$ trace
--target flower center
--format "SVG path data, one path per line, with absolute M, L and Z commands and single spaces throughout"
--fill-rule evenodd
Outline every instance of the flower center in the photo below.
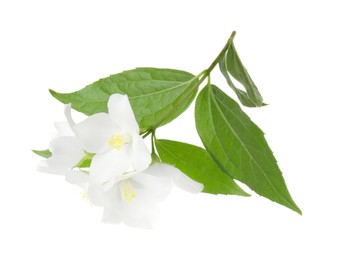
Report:
M 124 140 L 123 136 L 119 135 L 113 135 L 109 141 L 108 140 L 108 145 L 112 148 L 118 150 L 120 150 L 123 145 L 127 143 L 125 139 Z
M 125 201 L 130 202 L 136 197 L 136 195 L 128 181 L 123 181 L 122 196 Z

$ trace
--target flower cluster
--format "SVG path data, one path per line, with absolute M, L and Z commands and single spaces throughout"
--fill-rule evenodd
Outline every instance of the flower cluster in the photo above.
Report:
M 71 104 L 66 105 L 65 110 L 66 122 L 54 124 L 57 130 L 50 143 L 49 148 L 52 154 L 49 158 L 40 162 L 38 169 L 41 171 L 65 176 L 66 180 L 83 188 L 88 199 L 94 205 L 104 207 L 103 222 L 108 223 L 118 223 L 123 222 L 128 225 L 136 227 L 151 228 L 157 221 L 159 210 L 158 203 L 166 197 L 174 184 L 187 191 L 197 193 L 203 189 L 203 185 L 189 178 L 173 166 L 157 162 L 152 162 L 151 155 L 142 138 L 139 134 L 140 130 L 134 115 L 127 96 L 119 94 L 112 94 L 108 102 L 108 113 L 97 113 L 76 124 L 71 115 Z

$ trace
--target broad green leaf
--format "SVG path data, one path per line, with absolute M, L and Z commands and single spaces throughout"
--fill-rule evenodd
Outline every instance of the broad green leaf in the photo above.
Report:
M 51 151 L 47 149 L 45 150 L 32 150 L 34 153 L 42 157 L 47 158 L 51 157 L 52 155 Z
M 52 90 L 49 92 L 58 100 L 65 104 L 71 103 L 74 109 L 87 115 L 91 115 L 100 112 L 107 112 L 107 102 L 111 94 L 119 93 L 128 95 L 129 99 L 137 120 L 142 130 L 154 129 L 171 121 L 185 111 L 196 96 L 198 89 L 196 84 L 197 79 L 192 74 L 183 71 L 168 69 L 146 68 L 139 68 L 127 71 L 104 78 L 78 91 L 67 94 L 58 93 Z
M 218 164 L 222 165 L 232 177 L 246 184 L 253 190 L 259 194 L 269 199 L 285 206 L 301 214 L 300 210 L 292 199 L 273 154 L 264 138 L 264 134 L 250 119 L 241 109 L 239 105 L 214 85 L 209 85 L 200 92 L 196 102 L 195 115 L 197 130 L 205 147 Z
M 212 159 L 205 149 L 185 143 L 167 140 L 156 140 L 156 147 L 162 161 L 169 164 L 173 165 L 194 180 L 204 184 L 204 188 L 203 192 L 215 194 L 231 194 L 245 196 L 250 196 L 246 193 L 234 182 L 234 180 L 221 170 L 218 166 Z
M 262 101 L 262 97 L 257 88 L 240 59 L 236 50 L 233 42 L 230 42 L 229 48 L 225 54 L 219 62 L 219 66 L 222 73 L 226 79 L 228 84 L 233 90 L 237 95 L 241 103 L 246 106 L 251 107 L 259 107 L 265 105 Z M 236 87 L 231 79 L 230 74 L 239 82 L 244 86 L 246 92 Z

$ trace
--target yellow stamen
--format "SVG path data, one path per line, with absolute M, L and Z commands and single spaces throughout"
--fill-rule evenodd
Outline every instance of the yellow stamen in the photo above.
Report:
M 90 206 L 94 206 L 93 205 L 90 200 L 87 193 L 85 192 L 81 192 L 80 195 L 82 199 L 86 204 L 87 202 Z
M 122 136 L 120 135 L 114 135 L 114 137 L 113 135 L 109 141 L 108 140 L 108 145 L 112 148 L 118 150 L 120 150 L 122 146 L 126 143 Z
M 122 196 L 125 201 L 130 202 L 136 197 L 136 195 L 129 183 L 128 181 L 124 181 L 123 184 Z

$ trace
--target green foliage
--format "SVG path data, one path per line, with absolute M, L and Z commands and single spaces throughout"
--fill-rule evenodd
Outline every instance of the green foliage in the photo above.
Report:
M 292 199 L 288 191 L 281 172 L 273 155 L 264 137 L 264 133 L 259 129 L 241 109 L 238 104 L 214 85 L 209 85 L 200 92 L 196 102 L 195 115 L 197 130 L 208 152 L 212 155 L 216 162 L 227 170 L 232 177 L 246 184 L 253 190 L 259 194 L 271 200 L 281 204 L 301 214 L 301 212 Z
M 185 111 L 196 96 L 198 89 L 196 85 L 197 80 L 192 74 L 183 71 L 168 69 L 146 68 L 138 68 L 136 69 L 127 71 L 104 78 L 78 91 L 67 94 L 58 93 L 52 90 L 49 92 L 58 100 L 65 104 L 71 104 L 74 109 L 87 115 L 91 115 L 100 112 L 107 112 L 107 103 L 110 95 L 118 93 L 128 95 L 130 103 L 132 107 L 140 127 L 144 131 L 150 129 L 154 129 L 160 126 L 168 123 Z
M 52 156 L 52 154 L 50 150 L 46 149 L 47 150 L 33 150 L 31 151 L 38 155 L 45 158 L 48 158 Z
M 91 164 L 92 160 L 92 158 L 93 158 L 95 154 L 91 153 L 87 153 L 86 151 L 86 155 L 80 160 L 82 161 L 79 161 L 75 167 L 82 168 L 89 168 Z
M 204 184 L 204 188 L 203 192 L 215 194 L 229 194 L 245 196 L 250 196 L 242 190 L 233 180 L 233 179 L 220 169 L 212 159 L 205 149 L 189 144 L 167 140 L 156 140 L 156 147 L 162 161 L 169 164 L 173 165 L 194 180 Z
M 74 93 L 60 93 L 50 90 L 53 97 L 65 104 L 71 103 L 72 108 L 89 116 L 101 112 L 108 112 L 107 103 L 111 95 L 118 93 L 127 95 L 144 138 L 152 133 L 152 156 L 153 162 L 161 161 L 175 166 L 188 176 L 193 179 L 204 184 L 204 192 L 214 194 L 229 194 L 245 196 L 250 196 L 238 186 L 234 180 L 238 180 L 246 184 L 258 194 L 287 207 L 301 214 L 300 210 L 292 199 L 277 163 L 266 141 L 262 132 L 241 109 L 237 103 L 210 82 L 210 75 L 215 66 L 219 65 L 220 69 L 228 84 L 236 94 L 243 105 L 249 107 L 260 107 L 264 105 L 262 97 L 239 57 L 233 42 L 234 31 L 223 49 L 207 69 L 197 76 L 181 70 L 152 68 L 138 68 L 122 72 L 99 80 Z M 196 127 L 200 137 L 206 149 L 189 144 L 167 140 L 155 140 L 154 133 L 157 128 L 170 122 L 180 115 L 186 110 L 197 95 L 198 88 L 206 78 L 209 84 L 200 92 L 196 102 L 195 113 Z M 74 167 L 89 168 L 94 154 L 88 154 Z M 32 151 L 45 158 L 51 157 L 52 153 L 48 150 L 36 151 Z M 237 88 L 233 82 L 233 78 L 245 88 Z M 160 157 L 155 154 L 154 141 Z
M 222 73 L 226 79 L 228 84 L 236 94 L 243 105 L 250 107 L 259 107 L 264 105 L 262 101 L 262 97 L 253 81 L 242 63 L 238 54 L 235 48 L 234 44 L 231 39 L 229 42 L 229 46 L 227 51 L 219 61 L 219 66 Z M 231 79 L 230 75 L 243 85 L 246 91 L 246 92 L 236 87 Z

